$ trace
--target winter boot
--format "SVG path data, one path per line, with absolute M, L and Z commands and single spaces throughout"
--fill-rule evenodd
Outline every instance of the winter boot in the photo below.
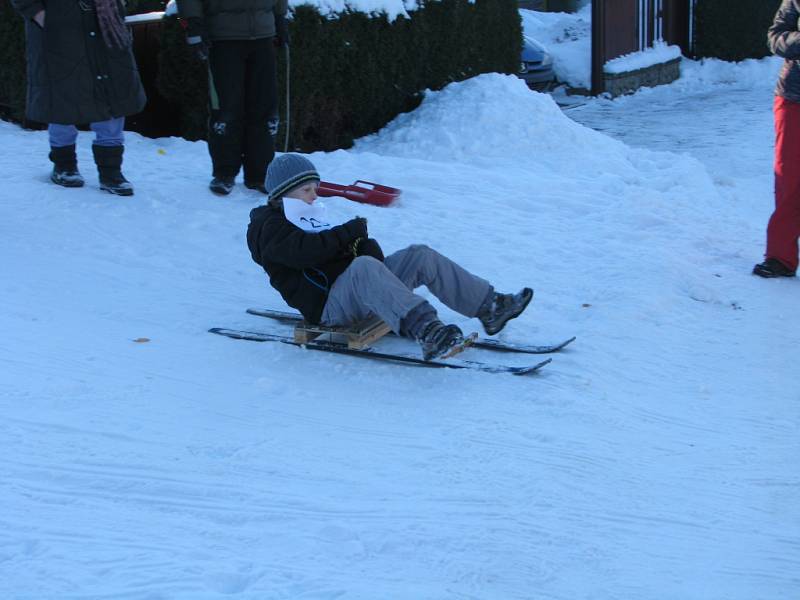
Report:
M 424 328 L 421 336 L 418 340 L 421 345 L 423 354 L 423 359 L 427 361 L 447 355 L 450 350 L 455 346 L 464 342 L 463 332 L 456 325 L 445 325 L 436 318 Z
M 245 181 L 244 185 L 246 188 L 257 191 L 263 194 L 268 195 L 268 191 L 267 191 L 264 183 L 255 181 L 256 182 L 249 181 Z
M 209 188 L 214 194 L 221 195 L 226 195 L 230 194 L 234 187 L 235 183 L 235 177 L 215 176 L 209 184 Z
M 489 335 L 494 335 L 500 332 L 508 321 L 520 315 L 526 308 L 533 297 L 533 290 L 526 287 L 516 294 L 503 294 L 495 293 L 484 303 L 479 312 L 478 316 L 484 328 L 485 332 Z
M 796 271 L 791 270 L 778 260 L 773 258 L 767 258 L 764 262 L 756 265 L 753 269 L 752 273 L 761 277 L 767 278 L 786 277 L 793 277 L 796 275 Z
M 83 178 L 78 171 L 77 164 L 77 158 L 75 150 L 75 144 L 63 147 L 52 147 L 48 157 L 54 164 L 53 170 L 51 174 L 51 181 L 64 187 L 82 187 L 85 183 Z
M 121 171 L 122 160 L 124 151 L 124 146 L 105 146 L 93 145 L 92 148 L 99 175 L 100 189 L 116 195 L 125 196 L 130 196 L 134 194 L 133 186 L 126 180 Z

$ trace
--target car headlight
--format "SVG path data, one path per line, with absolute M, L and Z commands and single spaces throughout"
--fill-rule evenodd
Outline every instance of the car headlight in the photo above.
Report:
M 548 66 L 552 65 L 553 61 L 551 55 L 547 54 L 544 54 L 541 64 L 544 66 Z

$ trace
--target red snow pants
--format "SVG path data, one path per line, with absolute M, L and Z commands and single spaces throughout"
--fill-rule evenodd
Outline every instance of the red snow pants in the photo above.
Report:
M 798 268 L 798 237 L 800 237 L 800 104 L 776 95 L 774 103 L 774 116 L 776 136 L 774 169 L 775 177 L 775 210 L 768 223 L 766 257 L 777 259 L 792 271 Z

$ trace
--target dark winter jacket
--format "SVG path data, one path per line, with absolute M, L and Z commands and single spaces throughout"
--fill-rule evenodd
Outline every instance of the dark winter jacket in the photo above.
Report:
M 794 102 L 800 102 L 800 0 L 783 0 L 775 16 L 774 22 L 768 32 L 768 44 L 771 51 L 776 55 L 786 59 L 783 66 L 776 89 L 776 94 Z
M 248 247 L 254 261 L 263 267 L 270 277 L 270 283 L 281 295 L 288 305 L 300 311 L 309 323 L 319 323 L 330 288 L 338 276 L 345 271 L 355 257 L 350 246 L 359 238 L 367 238 L 366 220 L 357 218 L 330 229 L 312 233 L 305 232 L 286 219 L 282 208 L 269 204 L 251 210 L 247 236 Z
M 12 5 L 26 18 L 27 60 L 27 100 L 26 115 L 32 120 L 44 123 L 71 124 L 85 124 L 138 113 L 145 107 L 146 99 L 131 47 L 121 48 L 107 46 L 100 31 L 92 2 L 73 0 L 11 0 Z M 44 28 L 39 27 L 32 19 L 42 8 L 46 11 Z
M 287 14 L 287 0 L 177 0 L 180 16 L 187 20 L 197 20 L 202 22 L 205 35 L 212 41 L 227 40 L 251 40 L 276 36 L 276 16 L 281 17 Z

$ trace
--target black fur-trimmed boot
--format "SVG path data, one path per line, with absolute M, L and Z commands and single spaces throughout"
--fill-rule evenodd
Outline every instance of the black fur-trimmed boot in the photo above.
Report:
M 126 180 L 121 171 L 122 160 L 124 151 L 124 146 L 103 146 L 93 145 L 92 148 L 99 175 L 100 189 L 116 195 L 125 196 L 130 196 L 134 194 L 133 186 Z
M 82 187 L 85 182 L 78 170 L 77 163 L 76 148 L 74 144 L 73 145 L 61 147 L 51 147 L 49 158 L 54 164 L 52 173 L 50 178 L 52 182 L 58 185 L 71 188 Z

